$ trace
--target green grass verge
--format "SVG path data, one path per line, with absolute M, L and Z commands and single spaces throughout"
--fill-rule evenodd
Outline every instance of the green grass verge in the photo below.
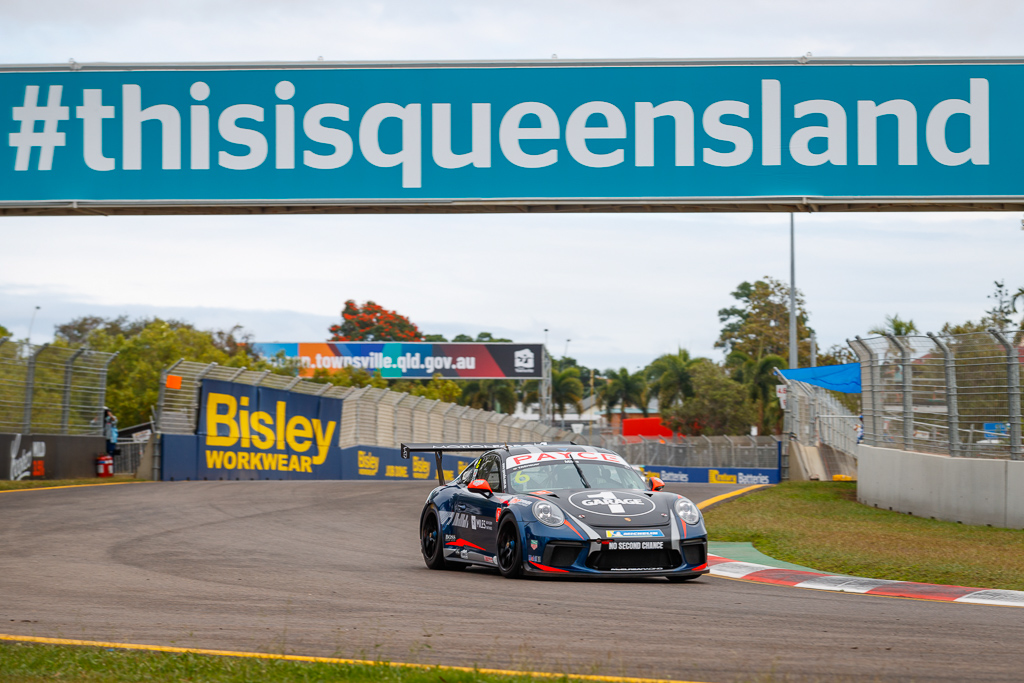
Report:
M 92 647 L 62 646 L 0 642 L 0 683 L 29 683 L 58 681 L 72 683 L 245 683 L 256 681 L 263 683 L 381 683 L 527 683 L 569 681 L 569 677 L 537 679 L 527 675 L 506 676 L 438 669 L 254 659 L 234 657 L 108 649 Z
M 0 491 L 55 487 L 60 486 L 93 485 L 137 481 L 132 475 L 116 475 L 112 477 L 102 478 L 96 477 L 73 479 L 49 480 L 44 479 L 12 481 L 0 480 Z
M 856 501 L 856 482 L 785 482 L 718 505 L 705 513 L 711 541 L 750 541 L 756 549 L 772 557 L 827 572 L 873 578 L 976 587 L 1024 590 L 1024 531 L 957 524 L 868 507 Z

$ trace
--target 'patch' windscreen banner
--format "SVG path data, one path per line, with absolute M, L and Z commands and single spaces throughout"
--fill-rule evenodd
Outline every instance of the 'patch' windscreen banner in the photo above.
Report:
M 306 204 L 549 201 L 620 201 L 628 203 L 773 198 L 844 200 L 850 204 L 888 198 L 1021 198 L 1024 193 L 1024 63 L 1014 59 L 814 60 L 700 62 L 572 62 L 273 65 L 122 65 L 10 66 L 0 69 L 0 205 L 83 202 L 118 206 L 270 203 Z
M 252 344 L 252 351 L 271 361 L 293 361 L 299 364 L 300 376 L 309 377 L 317 370 L 336 372 L 344 368 L 364 370 L 371 374 L 378 373 L 385 378 L 428 379 L 438 374 L 444 377 L 474 379 L 534 379 L 542 377 L 542 344 L 492 343 L 367 342 L 322 342 L 266 343 L 260 342 Z

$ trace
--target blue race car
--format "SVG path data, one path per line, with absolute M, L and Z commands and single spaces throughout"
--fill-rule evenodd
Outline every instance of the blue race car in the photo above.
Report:
M 420 517 L 420 544 L 425 563 L 430 569 L 461 569 L 473 565 L 497 568 L 507 579 L 523 576 L 636 576 L 665 577 L 671 581 L 686 581 L 707 573 L 707 536 L 701 513 L 693 502 L 678 494 L 660 491 L 664 484 L 656 478 L 646 481 L 620 456 L 608 450 L 570 444 L 401 444 L 403 458 L 415 452 L 434 452 L 440 485 L 430 493 Z M 443 453 L 484 452 L 449 484 L 444 482 L 441 457 Z

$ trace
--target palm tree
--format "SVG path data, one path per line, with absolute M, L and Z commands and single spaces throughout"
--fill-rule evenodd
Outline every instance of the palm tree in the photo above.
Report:
M 777 416 L 770 420 L 767 419 L 775 387 L 778 383 L 775 377 L 775 368 L 784 369 L 788 367 L 788 362 L 780 356 L 774 355 L 767 355 L 755 360 L 741 351 L 732 351 L 726 361 L 726 367 L 732 369 L 732 378 L 746 386 L 750 397 L 758 406 L 759 425 L 762 432 L 772 431 L 768 422 L 773 424 L 777 422 Z
M 510 414 L 514 412 L 517 404 L 517 396 L 513 380 L 495 379 L 483 379 L 470 382 L 464 387 L 461 401 L 463 405 L 467 405 L 473 408 L 506 413 Z
M 579 378 L 581 373 L 578 367 L 571 366 L 561 370 L 552 370 L 551 387 L 553 407 L 559 412 L 564 420 L 566 404 L 571 405 L 576 408 L 577 414 L 582 412 L 583 385 Z
M 609 415 L 612 406 L 619 403 L 622 420 L 626 419 L 625 411 L 628 406 L 641 407 L 644 391 L 644 383 L 643 373 L 631 373 L 624 367 L 616 371 L 609 369 L 605 374 L 608 380 L 604 388 L 604 399 Z M 642 407 L 646 415 L 646 405 Z
M 891 334 L 895 336 L 903 336 L 920 333 L 913 320 L 902 320 L 898 314 L 890 316 L 886 316 L 884 325 L 874 327 L 869 330 L 869 334 L 875 334 L 880 335 Z
M 648 377 L 657 388 L 660 408 L 666 410 L 685 399 L 694 395 L 690 371 L 694 364 L 700 361 L 700 358 L 691 358 L 688 351 L 680 348 L 675 354 L 664 354 L 653 361 L 647 368 Z

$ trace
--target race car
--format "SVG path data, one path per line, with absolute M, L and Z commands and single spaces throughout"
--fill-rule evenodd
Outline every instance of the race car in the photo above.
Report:
M 687 581 L 707 573 L 707 535 L 699 508 L 685 496 L 662 491 L 664 484 L 654 476 L 646 481 L 620 455 L 608 450 L 571 444 L 401 444 L 401 456 L 408 459 L 411 453 L 435 453 L 439 484 L 428 496 L 420 517 L 420 544 L 424 561 L 430 569 L 461 569 L 473 565 L 496 568 L 506 578 L 526 576 L 633 576 L 664 577 L 671 581 Z M 443 481 L 442 453 L 483 453 L 450 482 Z

